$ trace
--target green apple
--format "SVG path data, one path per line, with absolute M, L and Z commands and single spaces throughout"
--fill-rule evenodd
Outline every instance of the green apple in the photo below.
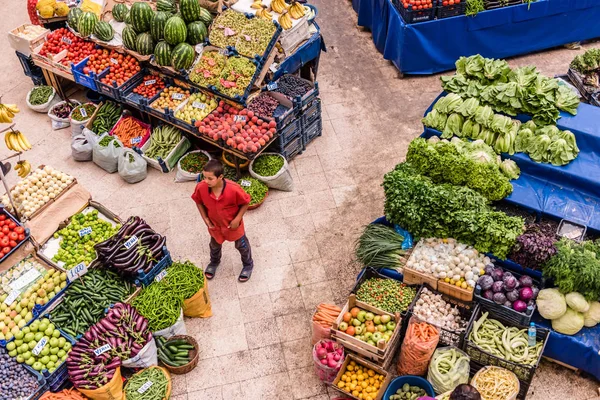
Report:
M 376 327 L 378 331 L 382 333 L 386 331 L 386 326 L 382 324 L 381 325 L 377 325 Z
M 392 321 L 391 321 L 386 324 L 386 326 L 387 330 L 392 331 L 396 328 L 396 323 Z
M 382 315 L 381 318 L 381 323 L 383 324 L 387 324 L 391 319 L 392 318 L 388 315 Z
M 357 318 L 361 323 L 365 321 L 366 317 L 366 311 L 362 310 L 357 314 Z
M 373 321 L 376 326 L 377 325 L 381 324 L 381 316 L 377 315 L 373 318 Z
M 382 338 L 382 334 L 379 332 L 375 332 L 372 337 L 372 340 L 376 343 L 378 343 Z
M 355 333 L 357 336 L 362 334 L 364 329 L 363 326 L 357 326 L 355 329 Z
M 354 319 L 352 322 L 352 324 L 356 327 L 357 327 L 361 325 L 361 321 L 357 319 Z
M 348 326 L 349 325 L 345 322 L 341 322 L 338 327 L 339 330 L 343 332 L 345 332 L 347 330 Z
M 367 312 L 365 316 L 365 319 L 368 321 L 372 321 L 374 318 L 375 317 L 373 313 L 369 312 Z

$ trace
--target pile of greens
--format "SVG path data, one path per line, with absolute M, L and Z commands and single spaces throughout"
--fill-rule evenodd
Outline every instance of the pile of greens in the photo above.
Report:
M 590 49 L 581 55 L 577 55 L 570 64 L 570 68 L 576 71 L 583 76 L 583 81 L 586 86 L 590 86 L 593 91 L 600 90 L 600 49 Z
M 251 196 L 251 202 L 248 204 L 251 206 L 261 203 L 268 194 L 268 186 L 259 180 L 252 177 L 243 177 L 239 182 L 239 183 L 243 190 Z
M 363 233 L 357 241 L 355 248 L 355 252 L 357 259 L 365 266 L 370 266 L 374 268 L 394 268 L 400 271 L 406 262 L 405 256 L 406 252 L 402 247 L 404 237 L 396 232 L 393 228 L 378 224 L 371 224 L 366 226 Z
M 502 172 L 494 156 L 489 162 L 480 162 L 471 156 L 480 152 L 481 146 L 486 146 L 483 151 L 489 154 L 494 152 L 485 144 L 481 142 L 474 144 L 457 139 L 451 142 L 443 141 L 432 142 L 418 137 L 412 141 L 409 146 L 406 161 L 414 168 L 417 173 L 430 177 L 433 183 L 449 183 L 456 185 L 465 186 L 479 193 L 491 201 L 501 200 L 512 192 L 512 186 L 506 176 Z
M 457 94 L 464 98 L 476 98 L 484 105 L 490 105 L 495 111 L 514 116 L 520 113 L 531 114 L 535 122 L 539 124 L 553 124 L 559 119 L 559 110 L 575 115 L 579 104 L 579 97 L 567 87 L 559 84 L 558 80 L 541 75 L 534 66 L 528 66 L 511 69 L 505 61 L 485 58 L 480 55 L 475 55 L 468 57 L 462 57 L 456 61 L 456 74 L 452 76 L 445 76 L 441 78 L 443 87 L 445 91 Z
M 384 176 L 385 214 L 388 221 L 401 226 L 416 236 L 427 237 L 454 238 L 463 243 L 472 245 L 481 252 L 489 252 L 504 260 L 523 231 L 524 222 L 522 218 L 508 216 L 504 213 L 495 211 L 490 207 L 487 199 L 473 190 L 468 188 L 449 184 L 435 184 L 430 178 L 417 174 L 414 168 L 406 163 L 401 163 Z
M 271 154 L 263 154 L 258 157 L 252 164 L 252 170 L 258 175 L 264 177 L 268 177 L 276 175 L 284 166 L 284 160 L 283 156 L 279 155 Z
M 600 241 L 585 241 L 581 243 L 577 243 L 571 240 L 563 238 L 555 244 L 558 252 L 548 260 L 542 267 L 543 273 L 545 277 L 553 278 L 555 284 L 562 293 L 579 292 L 588 300 L 593 301 L 600 299 Z
M 539 127 L 532 121 L 529 121 L 520 127 L 515 143 L 515 151 L 527 153 L 533 161 L 550 163 L 556 166 L 566 165 L 577 157 L 579 151 L 574 134 L 570 131 L 561 131 L 555 126 L 551 125 Z

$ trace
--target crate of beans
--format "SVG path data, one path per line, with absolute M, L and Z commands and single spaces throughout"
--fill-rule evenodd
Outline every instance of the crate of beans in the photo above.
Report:
M 276 81 L 266 86 L 271 91 L 282 93 L 294 102 L 298 112 L 302 111 L 306 107 L 313 102 L 314 99 L 318 97 L 319 94 L 318 83 L 314 83 L 294 75 L 289 74 L 285 74 Z

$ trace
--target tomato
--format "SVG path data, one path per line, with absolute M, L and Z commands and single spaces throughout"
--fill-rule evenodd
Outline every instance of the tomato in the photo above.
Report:
M 6 220 L 7 217 L 5 216 L 7 215 L 1 214 L 0 215 L 0 221 L 2 221 Z
M 5 253 L 1 251 L 0 252 L 0 259 L 2 259 L 5 255 Z
M 9 245 L 10 240 L 6 236 L 1 239 L 0 240 L 0 246 L 5 247 Z
M 2 252 L 6 254 L 8 254 L 11 250 L 11 248 L 7 246 L 6 246 L 2 248 Z
M 2 228 L 2 232 L 6 234 L 9 234 L 10 232 L 10 230 L 8 226 L 6 225 L 5 224 Z
M 18 236 L 18 240 L 21 241 L 23 241 L 25 239 L 25 235 L 23 234 L 19 234 Z
M 9 243 L 9 245 L 12 249 L 13 248 L 17 246 L 17 242 L 13 240 L 12 239 Z
M 18 233 L 14 232 L 11 232 L 8 236 L 11 241 L 15 241 L 18 240 Z
M 16 224 L 14 221 L 11 221 L 8 225 L 11 230 L 16 228 L 17 225 Z

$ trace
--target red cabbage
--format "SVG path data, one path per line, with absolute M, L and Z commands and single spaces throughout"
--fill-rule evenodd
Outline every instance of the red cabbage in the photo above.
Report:
M 493 301 L 497 304 L 503 305 L 507 300 L 506 296 L 502 293 L 498 292 L 499 293 L 494 293 L 493 297 Z
M 507 292 L 508 291 L 515 289 L 517 284 L 517 280 L 511 273 L 507 272 L 504 275 L 503 280 L 504 286 Z
M 494 292 L 491 290 L 486 290 L 483 294 L 484 299 L 493 300 L 493 298 Z
M 504 306 L 511 308 L 513 303 L 512 302 L 507 300 L 504 304 Z
M 491 276 L 495 268 L 493 264 L 488 264 L 484 269 L 486 275 L 490 275 Z
M 494 281 L 492 277 L 488 275 L 483 275 L 478 279 L 477 284 L 480 286 L 482 290 L 486 290 L 491 289 L 492 285 L 493 285 Z
M 500 281 L 503 279 L 504 273 L 503 269 L 499 267 L 498 267 L 494 269 L 491 276 L 492 276 L 495 281 Z
M 538 287 L 532 286 L 533 296 L 532 295 L 532 300 L 535 300 L 537 297 L 540 289 Z
M 531 300 L 533 296 L 533 290 L 529 287 L 524 287 L 520 289 L 519 294 L 519 298 L 525 302 Z
M 493 283 L 492 287 L 492 291 L 495 293 L 503 292 L 504 290 L 504 285 L 502 281 L 497 281 Z
M 519 280 L 521 286 L 525 287 L 529 287 L 533 286 L 533 282 L 532 278 L 526 275 L 522 275 L 520 279 Z
M 513 302 L 519 299 L 519 294 L 518 290 L 514 289 L 506 293 L 507 299 L 512 302 Z
M 525 312 L 527 308 L 527 304 L 523 301 L 522 300 L 518 300 L 513 303 L 513 309 L 518 312 Z M 525 288 L 521 290 L 524 290 L 528 288 Z

